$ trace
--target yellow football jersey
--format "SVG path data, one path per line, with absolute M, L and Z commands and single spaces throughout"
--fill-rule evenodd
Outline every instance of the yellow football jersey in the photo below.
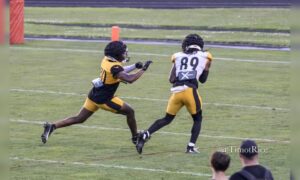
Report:
M 97 104 L 101 104 L 109 102 L 110 100 L 114 98 L 114 95 L 120 83 L 120 78 L 119 80 L 116 76 L 117 74 L 124 70 L 122 66 L 122 63 L 117 61 L 111 60 L 107 57 L 104 57 L 101 63 L 101 67 L 100 78 L 103 84 L 102 86 L 98 87 L 93 87 L 90 92 L 88 96 L 88 98 L 92 101 Z
M 113 84 L 121 82 L 119 81 L 121 80 L 113 76 L 117 75 L 115 74 L 123 70 L 122 65 L 122 63 L 117 61 L 110 60 L 109 58 L 105 57 L 104 57 L 101 63 L 100 79 L 102 80 L 103 84 Z

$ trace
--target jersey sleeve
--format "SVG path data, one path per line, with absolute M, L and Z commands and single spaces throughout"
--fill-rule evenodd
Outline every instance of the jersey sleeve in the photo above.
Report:
M 171 62 L 174 63 L 176 58 L 175 54 L 174 53 L 171 57 Z
M 111 75 L 112 73 L 113 77 L 116 77 L 118 73 L 122 72 L 123 70 L 124 72 L 124 68 L 122 66 L 118 65 L 114 65 L 113 67 L 112 65 L 110 72 L 111 70 Z
M 214 60 L 213 59 L 212 54 L 211 53 L 207 51 L 206 54 L 207 59 L 210 61 Z

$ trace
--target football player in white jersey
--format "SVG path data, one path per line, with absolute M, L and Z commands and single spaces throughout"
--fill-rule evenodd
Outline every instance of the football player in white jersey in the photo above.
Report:
M 209 69 L 212 61 L 212 55 L 207 51 L 203 51 L 204 41 L 200 36 L 196 34 L 191 34 L 186 36 L 182 43 L 182 52 L 175 53 L 171 58 L 173 65 L 170 73 L 169 82 L 174 85 L 171 89 L 171 96 L 169 99 L 166 111 L 166 115 L 162 118 L 157 120 L 146 130 L 140 133 L 138 137 L 138 141 L 136 145 L 136 148 L 139 154 L 141 154 L 145 143 L 150 137 L 156 131 L 172 122 L 176 115 L 179 110 L 184 106 L 185 106 L 191 115 L 193 119 L 193 125 L 191 131 L 191 137 L 186 150 L 187 153 L 198 153 L 197 147 L 195 149 L 195 144 L 200 133 L 201 128 L 202 116 L 202 102 L 201 97 L 198 92 L 198 81 L 205 83 L 207 79 L 209 73 Z

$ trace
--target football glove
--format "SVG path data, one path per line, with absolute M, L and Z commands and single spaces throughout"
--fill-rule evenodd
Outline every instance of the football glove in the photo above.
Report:
M 138 70 L 139 69 L 143 68 L 143 63 L 141 62 L 137 62 L 136 64 L 135 62 L 135 66 Z
M 150 60 L 149 60 L 147 61 L 146 61 L 142 69 L 142 70 L 146 71 L 150 65 L 152 63 L 154 63 Z

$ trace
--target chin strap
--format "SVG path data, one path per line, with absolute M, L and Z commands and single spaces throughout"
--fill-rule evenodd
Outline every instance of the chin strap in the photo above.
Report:
M 114 58 L 110 56 L 106 56 L 109 60 L 114 62 L 118 62 L 119 61 Z
M 121 61 L 119 61 L 114 58 L 110 56 L 105 56 L 111 61 L 115 62 L 119 62 Z M 130 61 L 130 57 L 126 57 L 122 62 L 121 60 L 122 63 L 126 63 Z

